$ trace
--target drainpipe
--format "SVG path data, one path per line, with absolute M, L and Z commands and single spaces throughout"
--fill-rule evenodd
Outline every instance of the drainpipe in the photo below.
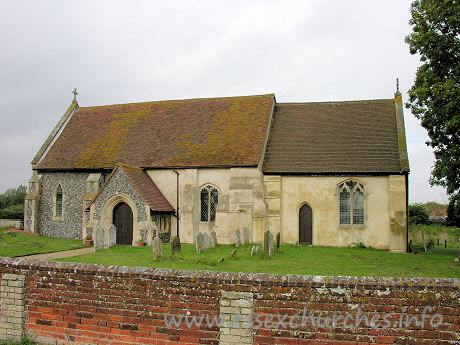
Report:
M 409 193 L 409 182 L 408 180 L 409 172 L 406 172 L 405 176 L 406 196 L 406 253 L 410 252 L 409 249 L 409 217 L 408 213 Z
M 176 199 L 176 210 L 177 228 L 177 237 L 179 237 L 180 239 L 179 232 L 179 218 L 180 220 L 179 213 L 179 175 L 178 171 L 174 170 L 173 171 L 176 175 L 176 194 L 177 192 Z

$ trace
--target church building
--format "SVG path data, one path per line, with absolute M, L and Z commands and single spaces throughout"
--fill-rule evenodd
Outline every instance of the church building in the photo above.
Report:
M 346 246 L 361 243 L 370 247 L 405 253 L 407 246 L 407 203 L 409 165 L 407 154 L 401 93 L 397 91 L 393 99 L 331 102 L 277 103 L 274 94 L 250 96 L 160 101 L 102 106 L 80 107 L 75 98 L 32 161 L 32 173 L 25 202 L 25 230 L 52 237 L 81 239 L 93 233 L 97 226 L 107 230 L 112 223 L 116 228 L 116 242 L 121 245 L 132 245 L 140 239 L 148 240 L 158 227 L 161 240 L 167 242 L 177 235 L 183 243 L 194 243 L 199 232 L 216 232 L 218 244 L 233 243 L 235 229 L 248 228 L 251 243 L 263 242 L 263 232 L 268 228 L 273 234 L 280 233 L 282 242 L 322 246 Z

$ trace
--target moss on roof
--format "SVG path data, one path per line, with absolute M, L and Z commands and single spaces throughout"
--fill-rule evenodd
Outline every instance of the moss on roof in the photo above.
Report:
M 187 167 L 210 166 L 256 166 L 260 161 L 267 131 L 274 105 L 274 94 L 267 95 L 151 102 L 79 108 L 49 151 L 36 168 L 41 169 L 83 169 L 112 168 L 119 162 L 142 167 Z

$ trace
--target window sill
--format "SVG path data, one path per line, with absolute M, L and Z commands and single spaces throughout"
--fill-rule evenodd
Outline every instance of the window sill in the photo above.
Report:
M 55 217 L 57 216 L 53 217 L 53 221 L 63 221 L 63 217 Z
M 339 227 L 342 228 L 347 228 L 345 229 L 354 228 L 358 228 L 362 229 L 366 227 L 366 225 L 364 224 L 340 224 Z

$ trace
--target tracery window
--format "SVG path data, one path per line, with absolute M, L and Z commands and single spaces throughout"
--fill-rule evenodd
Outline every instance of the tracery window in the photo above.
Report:
M 208 185 L 201 189 L 200 195 L 201 201 L 201 222 L 214 222 L 216 217 L 216 212 L 218 201 L 218 191 L 214 186 Z
M 364 225 L 364 201 L 365 197 L 364 190 L 364 185 L 356 181 L 350 180 L 340 184 L 338 190 L 339 188 L 339 209 L 340 225 Z

